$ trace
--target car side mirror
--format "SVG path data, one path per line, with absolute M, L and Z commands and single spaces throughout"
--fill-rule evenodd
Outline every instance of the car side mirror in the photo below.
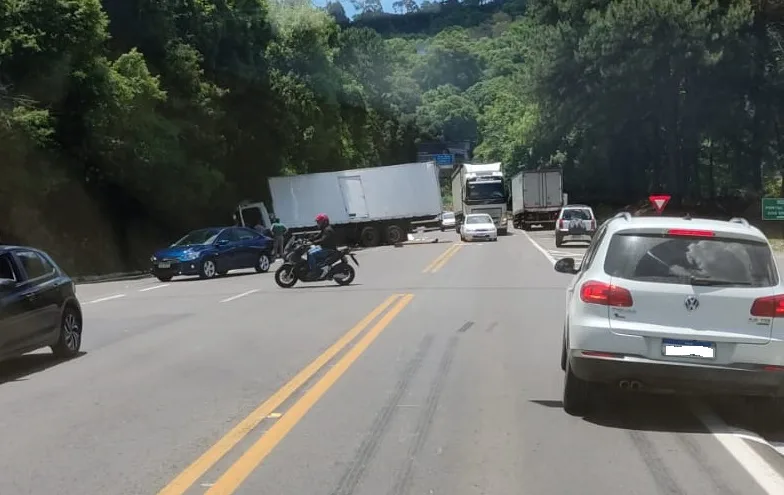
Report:
M 557 261 L 554 266 L 555 271 L 560 273 L 571 274 L 575 274 L 579 272 L 575 267 L 575 260 L 569 257 L 567 258 L 563 258 Z
M 3 278 L 0 278 L 0 292 L 3 292 L 12 290 L 16 285 L 17 284 L 15 280 Z

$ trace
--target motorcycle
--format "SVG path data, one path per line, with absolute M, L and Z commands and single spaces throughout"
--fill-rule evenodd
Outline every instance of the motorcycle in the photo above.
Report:
M 329 280 L 333 280 L 341 286 L 349 285 L 355 279 L 355 269 L 348 263 L 348 256 L 352 259 L 355 265 L 359 266 L 357 259 L 348 247 L 330 252 L 327 258 L 321 262 L 318 268 L 311 272 L 306 255 L 312 244 L 304 240 L 292 238 L 286 245 L 283 258 L 283 264 L 275 271 L 275 281 L 282 288 L 291 288 L 299 281 L 307 283 Z M 325 271 L 323 267 L 329 267 Z

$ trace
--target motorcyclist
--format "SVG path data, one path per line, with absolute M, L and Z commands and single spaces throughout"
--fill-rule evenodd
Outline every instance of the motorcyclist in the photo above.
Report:
M 312 247 L 308 252 L 308 262 L 310 271 L 313 272 L 321 262 L 322 262 L 329 256 L 330 252 L 337 249 L 337 243 L 335 231 L 330 225 L 328 216 L 322 213 L 317 215 L 315 218 L 316 223 L 320 229 L 320 233 L 315 238 L 311 240 Z

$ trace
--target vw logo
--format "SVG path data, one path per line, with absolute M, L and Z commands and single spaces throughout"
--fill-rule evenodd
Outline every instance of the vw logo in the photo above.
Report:
M 689 296 L 685 299 L 684 304 L 685 306 L 688 311 L 692 311 L 696 310 L 699 306 L 699 300 L 694 296 Z

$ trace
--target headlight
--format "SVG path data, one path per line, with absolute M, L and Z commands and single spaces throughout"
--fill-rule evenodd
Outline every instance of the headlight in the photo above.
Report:
M 182 255 L 181 259 L 184 261 L 190 261 L 195 259 L 199 257 L 199 253 L 197 252 L 187 252 Z
M 158 260 L 157 259 L 154 255 L 150 257 L 150 260 L 153 264 L 154 263 Z

